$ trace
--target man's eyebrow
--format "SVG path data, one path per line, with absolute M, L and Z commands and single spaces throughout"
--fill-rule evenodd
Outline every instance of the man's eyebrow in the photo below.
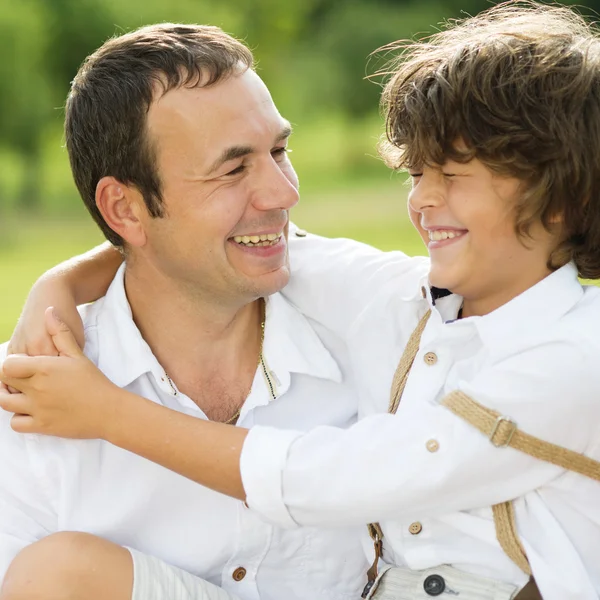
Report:
M 211 166 L 207 174 L 208 175 L 212 174 L 224 164 L 229 161 L 246 156 L 253 153 L 256 150 L 250 146 L 233 146 L 224 150 L 216 161 Z M 273 142 L 277 144 L 291 136 L 292 132 L 292 126 L 286 121 L 282 129 Z
M 225 163 L 232 160 L 246 156 L 254 152 L 254 148 L 249 146 L 233 146 L 224 150 L 219 157 L 210 168 L 207 174 L 208 175 L 213 173 Z

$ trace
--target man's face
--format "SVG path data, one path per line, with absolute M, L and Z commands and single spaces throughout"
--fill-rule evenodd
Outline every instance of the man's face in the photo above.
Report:
M 153 103 L 148 114 L 149 138 L 156 148 L 158 172 L 162 182 L 165 213 L 164 218 L 148 219 L 145 225 L 148 240 L 143 252 L 159 271 L 191 291 L 227 303 L 245 302 L 280 290 L 288 282 L 289 272 L 287 246 L 288 212 L 298 201 L 298 179 L 285 150 L 290 132 L 289 123 L 280 116 L 265 85 L 255 72 L 249 70 L 206 88 L 181 88 L 170 91 Z
M 469 301 L 492 310 L 514 297 L 549 274 L 546 264 L 555 240 L 538 224 L 531 229 L 531 239 L 521 240 L 515 231 L 515 202 L 519 193 L 520 181 L 514 178 L 498 176 L 475 158 L 467 164 L 461 164 L 450 161 L 439 167 L 426 167 L 411 171 L 412 185 L 408 201 L 410 218 L 428 248 L 431 260 L 430 281 L 433 286 L 448 289 L 465 297 L 465 305 Z

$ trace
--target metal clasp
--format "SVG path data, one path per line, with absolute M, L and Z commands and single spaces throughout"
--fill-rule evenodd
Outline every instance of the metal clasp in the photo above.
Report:
M 496 420 L 495 424 L 489 436 L 489 440 L 495 447 L 500 448 L 504 448 L 509 446 L 512 439 L 514 435 L 518 428 L 517 424 L 514 420 L 509 417 L 503 416 L 499 416 Z M 505 443 L 497 443 L 494 441 L 494 437 L 498 431 L 500 426 L 502 422 L 506 422 L 512 426 L 512 428 Z

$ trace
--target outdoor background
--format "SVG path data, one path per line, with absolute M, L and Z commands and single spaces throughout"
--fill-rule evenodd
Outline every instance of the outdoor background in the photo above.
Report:
M 102 241 L 101 235 L 85 212 L 73 184 L 62 137 L 63 105 L 70 83 L 83 59 L 109 37 L 148 24 L 162 21 L 213 24 L 245 40 L 258 58 L 259 72 L 271 90 L 279 111 L 295 125 L 291 156 L 301 179 L 302 202 L 292 218 L 302 227 L 324 234 L 352 236 L 385 249 L 399 248 L 413 254 L 425 252 L 405 217 L 406 188 L 403 176 L 391 174 L 378 160 L 375 147 L 382 130 L 378 107 L 379 86 L 364 78 L 382 65 L 382 57 L 369 57 L 372 51 L 385 44 L 433 30 L 444 19 L 478 13 L 491 4 L 483 0 L 5 0 L 0 0 L 0 259 L 0 340 L 8 339 L 30 285 L 47 268 Z M 586 2 L 592 9 L 600 9 L 600 0 Z

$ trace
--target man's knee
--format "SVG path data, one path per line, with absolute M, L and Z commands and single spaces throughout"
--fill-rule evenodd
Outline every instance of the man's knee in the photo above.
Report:
M 89 534 L 72 532 L 61 532 L 47 537 L 23 549 L 10 566 L 0 590 L 0 600 L 72 600 L 110 598 L 116 600 L 130 600 L 133 583 L 133 571 L 131 557 L 127 550 L 103 539 Z

